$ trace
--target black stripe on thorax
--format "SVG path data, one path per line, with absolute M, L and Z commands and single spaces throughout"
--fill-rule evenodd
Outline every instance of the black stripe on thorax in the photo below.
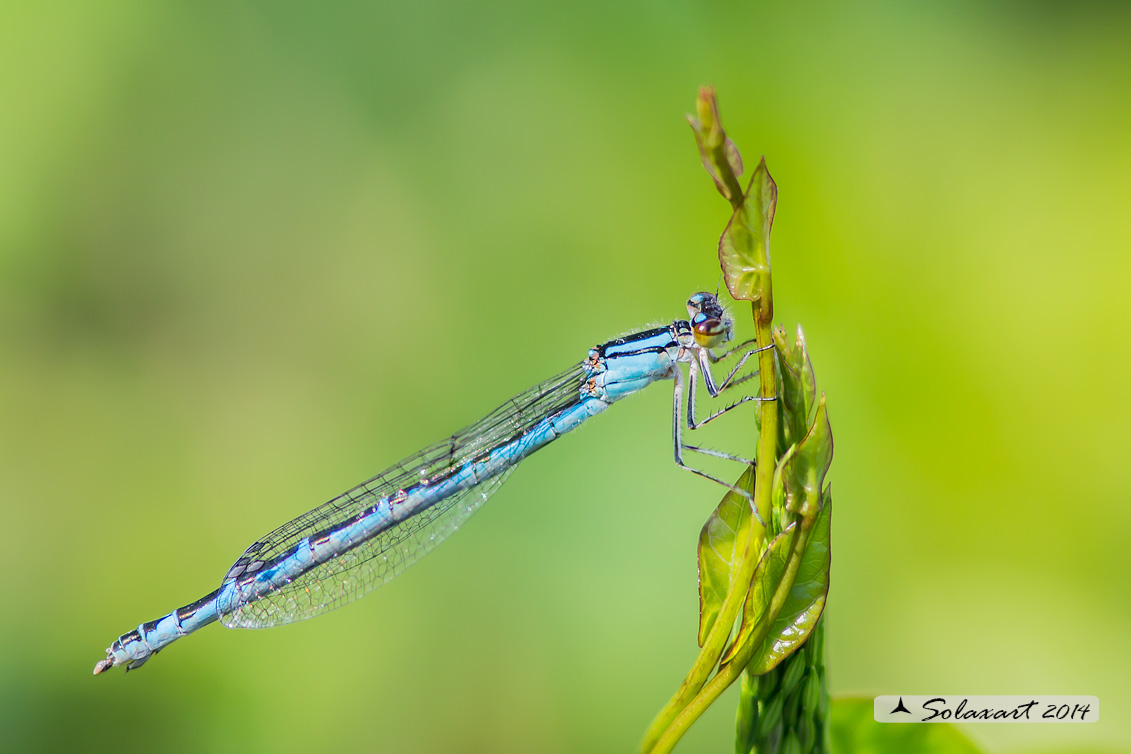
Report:
M 671 334 L 672 326 L 664 326 L 618 338 L 599 345 L 595 349 L 600 357 L 608 358 L 607 350 L 611 348 L 629 345 L 634 343 L 651 339 L 664 334 Z M 646 353 L 657 353 L 665 350 L 672 345 L 676 344 L 676 339 L 672 336 L 667 344 L 647 347 L 622 349 L 612 354 L 610 358 Z

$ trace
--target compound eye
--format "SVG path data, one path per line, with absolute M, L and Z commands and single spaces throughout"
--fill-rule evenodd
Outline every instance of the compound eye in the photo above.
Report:
M 706 315 L 700 314 L 692 318 L 691 322 L 695 335 L 696 340 L 701 346 L 709 348 L 716 346 L 725 334 L 726 330 L 724 323 L 720 319 L 707 317 Z
M 686 304 L 689 316 L 693 316 L 703 311 L 707 294 L 701 293 L 697 293 L 690 296 Z

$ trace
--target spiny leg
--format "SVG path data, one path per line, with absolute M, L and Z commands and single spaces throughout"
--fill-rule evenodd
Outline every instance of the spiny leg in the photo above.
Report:
M 727 386 L 728 389 L 732 388 L 744 383 L 752 378 L 756 377 L 761 373 L 757 368 L 747 373 L 731 380 Z
M 721 354 L 716 355 L 708 350 L 708 355 L 711 363 L 717 363 L 726 359 L 740 352 L 748 347 L 757 343 L 757 339 L 750 339 L 733 347 Z
M 696 388 L 697 382 L 696 377 L 700 368 L 703 369 L 705 383 L 709 372 L 705 365 L 696 360 L 692 360 L 689 366 L 689 383 L 687 407 L 687 425 L 689 429 L 694 430 L 706 424 L 733 409 L 745 403 L 753 401 L 776 400 L 776 398 L 762 398 L 758 396 L 745 396 L 732 404 L 721 409 L 710 415 L 701 422 L 697 422 L 694 415 Z M 738 381 L 731 383 L 731 387 L 753 376 L 756 372 L 743 377 Z
M 710 368 L 711 358 L 711 352 L 705 349 L 699 349 L 697 361 L 702 369 L 705 384 L 711 397 L 716 397 L 722 391 L 733 385 L 732 381 L 750 357 L 759 352 L 775 347 L 771 344 L 745 352 L 723 381 L 717 387 Z M 749 375 L 741 380 L 749 379 Z M 737 349 L 732 349 L 728 354 Z
M 689 429 L 697 429 L 707 424 L 717 418 L 738 407 L 750 402 L 771 402 L 776 401 L 776 397 L 767 398 L 763 398 L 759 396 L 745 396 L 709 415 L 701 421 L 695 421 L 693 414 L 689 410 L 688 423 Z
M 674 378 L 675 384 L 673 400 L 673 440 L 675 461 L 678 467 L 723 486 L 751 502 L 751 509 L 760 524 L 765 525 L 753 504 L 754 498 L 751 493 L 736 487 L 731 484 L 684 463 L 681 451 L 685 448 L 712 456 L 716 451 L 706 451 L 700 448 L 682 445 L 681 433 L 680 410 L 682 402 L 683 380 L 682 372 L 677 366 L 674 370 Z M 752 466 L 752 461 L 747 463 Z M 734 458 L 738 460 L 747 460 Z
M 717 450 L 684 444 L 682 449 L 721 459 L 738 462 L 750 466 L 755 465 L 755 460 L 742 457 Z

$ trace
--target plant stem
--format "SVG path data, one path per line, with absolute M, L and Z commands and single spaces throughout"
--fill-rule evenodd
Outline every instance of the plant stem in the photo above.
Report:
M 757 329 L 756 333 L 758 346 L 767 349 L 759 352 L 760 394 L 763 399 L 760 404 L 760 430 L 756 461 L 755 506 L 758 514 L 763 522 L 769 522 L 771 514 L 771 493 L 773 476 L 777 460 L 777 448 L 779 409 L 777 405 L 777 391 L 778 383 L 777 364 L 773 348 L 772 325 L 773 306 L 771 291 L 765 291 L 761 299 L 752 304 L 752 311 Z
M 789 563 L 758 630 L 751 634 L 733 658 L 704 686 L 702 690 L 677 716 L 652 749 L 652 754 L 668 754 L 687 730 L 702 714 L 743 672 L 752 658 L 755 651 L 762 643 L 777 617 L 792 587 L 808 537 L 808 531 L 796 526 L 794 533 L 794 540 L 790 548 L 791 554 Z
M 650 752 L 675 719 L 700 692 L 710 673 L 718 664 L 744 600 L 760 556 L 765 536 L 765 527 L 752 517 L 748 528 L 739 533 L 740 541 L 736 551 L 741 553 L 741 561 L 718 615 L 691 669 L 678 690 L 652 722 L 641 745 L 642 752 Z M 771 513 L 771 490 L 776 457 L 779 412 L 775 400 L 760 402 L 761 424 L 755 475 L 755 509 L 761 522 L 769 522 Z M 759 352 L 761 396 L 777 399 L 777 367 L 772 347 Z M 759 348 L 773 344 L 771 321 L 758 322 L 758 314 L 765 309 L 756 301 L 752 309 L 757 327 L 757 341 Z
M 764 528 L 752 517 L 750 531 L 742 551 L 742 562 L 713 627 L 691 672 L 677 693 L 652 724 L 641 749 L 657 754 L 670 751 L 694 721 L 739 676 L 774 619 L 784 597 L 775 596 L 776 609 L 760 634 L 752 635 L 739 653 L 704 686 L 702 681 L 718 661 L 722 647 L 730 633 L 760 557 L 761 544 L 764 540 Z M 760 403 L 761 420 L 755 473 L 754 506 L 761 521 L 770 521 L 772 481 L 777 460 L 778 408 L 776 404 L 778 379 L 776 358 L 771 347 L 758 354 L 762 398 L 773 398 Z M 752 305 L 759 348 L 772 344 L 772 302 L 767 306 L 768 295 Z M 796 563 L 790 565 L 796 571 Z

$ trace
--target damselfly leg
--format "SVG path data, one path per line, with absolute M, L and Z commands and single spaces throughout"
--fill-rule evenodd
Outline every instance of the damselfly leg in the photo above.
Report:
M 746 396 L 710 415 L 701 421 L 696 421 L 694 414 L 696 387 L 700 373 L 711 397 L 716 397 L 726 390 L 741 384 L 759 373 L 755 371 L 735 378 L 741 368 L 752 355 L 774 347 L 772 345 L 746 350 L 736 365 L 721 383 L 716 383 L 710 369 L 710 363 L 716 363 L 738 352 L 751 343 L 748 342 L 717 357 L 707 349 L 700 349 L 689 359 L 687 405 L 687 426 L 689 430 L 695 430 L 733 409 L 750 402 L 774 401 L 776 397 Z M 753 466 L 754 460 L 721 451 L 684 444 L 682 440 L 682 425 L 680 414 L 683 402 L 683 376 L 681 370 L 676 369 L 674 379 L 675 383 L 673 399 L 673 439 L 676 464 L 683 469 L 724 486 L 747 499 L 753 501 L 753 495 L 702 470 L 688 465 L 683 460 L 683 450 Z

